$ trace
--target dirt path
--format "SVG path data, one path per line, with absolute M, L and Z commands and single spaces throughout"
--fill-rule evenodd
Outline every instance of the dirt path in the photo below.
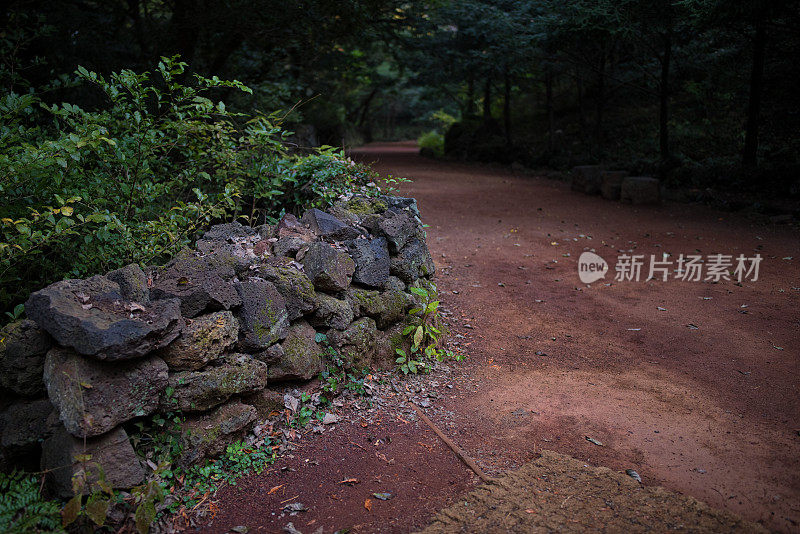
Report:
M 647 485 L 662 485 L 780 531 L 800 530 L 800 239 L 791 228 L 756 225 L 739 216 L 684 204 L 640 209 L 570 192 L 567 184 L 489 167 L 478 167 L 421 159 L 411 144 L 370 145 L 356 153 L 359 158 L 375 163 L 380 172 L 413 178 L 400 192 L 417 198 L 425 221 L 443 303 L 460 313 L 451 318 L 458 342 L 468 349 L 469 359 L 457 368 L 454 387 L 436 403 L 447 417 L 433 418 L 489 472 L 495 474 L 535 459 L 543 449 L 616 470 L 635 469 Z M 380 503 L 369 516 L 363 509 L 363 490 L 349 499 L 319 497 L 326 512 L 304 518 L 308 531 L 337 524 L 332 518 L 341 513 L 356 531 L 403 531 L 424 526 L 431 515 L 474 481 L 440 444 L 417 459 L 413 498 Z M 620 250 L 641 254 L 762 254 L 760 280 L 738 286 L 731 282 L 614 282 L 610 278 L 587 287 L 577 280 L 577 257 L 590 247 L 613 265 Z M 329 474 L 318 479 L 291 473 L 297 486 L 330 488 L 339 476 L 356 467 L 375 474 L 387 468 L 370 454 L 353 461 L 354 446 L 342 441 L 316 442 L 300 453 L 335 458 Z M 222 532 L 242 518 L 254 519 L 253 491 L 268 489 L 274 480 L 247 480 L 225 497 L 215 529 Z M 416 424 L 393 429 L 412 445 L 436 438 Z M 405 465 L 403 447 L 395 448 L 399 465 Z M 396 467 L 395 480 L 399 483 L 408 467 Z M 355 426 L 339 429 L 357 435 L 365 431 Z

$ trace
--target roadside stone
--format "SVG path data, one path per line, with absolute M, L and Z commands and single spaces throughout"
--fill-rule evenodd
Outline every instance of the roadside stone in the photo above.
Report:
M 375 357 L 373 361 L 373 367 L 386 370 L 393 368 L 395 365 L 395 361 L 398 356 L 395 350 L 400 349 L 409 354 L 411 346 L 411 338 L 402 334 L 403 330 L 409 325 L 404 321 L 393 324 L 384 331 L 378 331 Z
M 413 215 L 420 219 L 420 214 L 417 203 L 415 198 L 400 197 L 384 195 L 377 200 L 386 203 L 387 207 L 392 209 L 409 211 Z
M 384 213 L 384 215 L 378 220 L 376 229 L 377 233 L 387 239 L 389 247 L 391 253 L 396 253 L 404 247 L 408 241 L 412 239 L 420 229 L 418 224 L 408 212 L 396 212 L 391 210 Z
M 180 299 L 180 307 L 182 315 L 189 318 L 195 317 L 207 311 L 229 310 L 240 305 L 242 301 L 230 281 L 235 277 L 237 260 L 230 256 L 214 254 L 200 255 L 188 249 L 184 249 L 164 267 L 155 271 L 151 296 L 152 300 L 175 298 Z
M 349 240 L 346 244 L 350 256 L 354 261 L 356 266 L 352 281 L 371 287 L 382 287 L 388 279 L 390 274 L 390 260 L 387 239 L 381 238 Z
M 371 366 L 375 358 L 378 347 L 378 331 L 375 321 L 367 316 L 355 321 L 344 332 L 332 331 L 327 334 L 332 345 L 337 348 L 340 356 L 345 363 L 346 367 L 353 370 L 367 368 Z
M 22 396 L 33 397 L 41 395 L 46 390 L 42 378 L 45 355 L 52 345 L 49 335 L 33 321 L 27 319 L 13 322 L 0 329 L 0 386 Z
M 258 420 L 262 421 L 268 418 L 274 412 L 282 412 L 284 408 L 284 398 L 282 392 L 274 388 L 268 387 L 258 392 L 244 396 L 240 399 L 245 403 L 256 408 Z
M 269 382 L 285 380 L 308 380 L 315 377 L 324 370 L 323 355 L 322 347 L 315 341 L 316 331 L 307 322 L 301 320 L 291 326 L 289 334 L 282 344 L 284 354 L 282 358 L 275 363 L 269 365 Z
M 628 202 L 637 205 L 652 205 L 661 203 L 660 180 L 650 177 L 627 177 L 622 181 L 620 198 L 622 202 Z
M 181 425 L 182 431 L 183 453 L 179 460 L 182 465 L 190 465 L 207 458 L 216 458 L 224 452 L 229 444 L 241 438 L 249 429 L 256 420 L 257 416 L 256 407 L 234 400 L 223 405 L 206 414 L 198 416 L 191 416 Z
M 233 265 L 235 272 L 240 274 L 245 272 L 258 259 L 255 249 L 256 243 L 263 240 L 255 229 L 245 226 L 238 222 L 213 225 L 196 243 L 196 249 L 206 255 L 212 255 L 228 264 Z
M 164 349 L 161 350 L 159 354 L 171 370 L 175 371 L 200 369 L 209 362 L 217 358 L 228 348 L 238 341 L 239 323 L 230 311 L 216 312 L 193 319 L 189 325 L 184 328 L 180 337 Z
M 311 242 L 315 240 L 317 236 L 313 231 L 309 229 L 307 225 L 298 220 L 294 215 L 286 213 L 279 222 L 276 228 L 276 233 L 279 240 L 288 237 L 298 238 L 306 242 Z
M 318 236 L 324 239 L 340 241 L 354 239 L 361 235 L 361 232 L 355 228 L 346 224 L 330 214 L 315 208 L 313 208 L 305 212 L 301 220 L 312 231 Z
M 99 473 L 102 471 L 108 484 L 114 489 L 128 489 L 141 483 L 144 479 L 145 473 L 124 429 L 120 427 L 102 436 L 84 441 L 71 435 L 62 427 L 43 443 L 41 467 L 46 471 L 50 488 L 57 497 L 66 499 L 73 496 L 72 478 L 85 468 L 89 487 L 84 489 L 84 494 L 99 490 L 95 483 L 99 480 Z M 85 463 L 75 459 L 88 454 L 92 458 Z
M 407 310 L 411 308 L 414 302 L 409 295 L 399 290 L 388 290 L 381 292 L 353 287 L 347 292 L 347 296 L 352 302 L 356 316 L 367 316 L 375 319 L 379 329 L 387 328 L 388 326 L 405 318 Z
M 628 175 L 628 171 L 603 171 L 601 174 L 601 193 L 602 197 L 608 200 L 620 200 L 622 182 Z
M 0 447 L 6 457 L 18 461 L 19 456 L 30 455 L 37 455 L 37 451 L 40 441 L 47 438 L 55 432 L 61 425 L 55 413 L 54 407 L 47 398 L 33 400 L 23 400 L 15 402 L 4 409 L 0 415 Z
M 303 258 L 302 262 L 306 274 L 317 289 L 334 292 L 346 290 L 350 284 L 355 270 L 355 263 L 348 254 L 326 243 L 320 242 L 310 244 L 308 251 Z
M 572 169 L 572 179 L 571 186 L 572 190 L 590 195 L 598 195 L 601 191 L 601 177 L 602 167 L 597 165 L 586 165 L 582 166 L 577 166 Z
M 126 266 L 109 272 L 106 276 L 109 280 L 118 284 L 122 295 L 124 299 L 144 305 L 149 304 L 150 300 L 147 277 L 138 264 L 130 264 Z
M 317 298 L 313 283 L 302 271 L 290 264 L 284 259 L 274 258 L 260 264 L 259 274 L 268 281 L 274 284 L 277 290 L 285 299 L 289 322 L 293 321 L 315 310 L 317 305 Z
M 241 337 L 239 343 L 240 349 L 246 351 L 260 351 L 267 348 L 277 341 L 285 338 L 288 332 L 289 323 L 285 300 L 272 283 L 258 278 L 236 283 L 236 290 L 240 296 L 242 303 L 240 313 Z
M 86 280 L 68 280 L 57 282 L 31 295 L 25 306 L 27 315 L 52 336 L 60 345 L 73 348 L 79 353 L 103 360 L 120 360 L 140 357 L 166 346 L 178 336 L 183 325 L 178 301 L 173 299 L 153 302 L 146 307 L 132 304 L 122 298 L 119 285 L 102 276 L 95 276 Z
M 277 362 L 284 357 L 284 351 L 282 346 L 278 342 L 262 352 L 257 353 L 253 355 L 254 358 L 267 364 L 271 364 Z
M 267 384 L 268 372 L 267 365 L 246 354 L 231 354 L 217 361 L 218 365 L 210 366 L 198 371 L 185 371 L 169 375 L 169 384 L 173 392 L 172 396 L 162 398 L 162 405 L 167 408 L 174 407 L 184 412 L 203 412 L 222 404 L 234 395 L 251 394 L 264 388 Z
M 390 275 L 385 283 L 383 287 L 386 290 L 394 290 L 405 291 L 407 285 L 403 281 L 394 275 Z
M 295 257 L 298 251 L 303 247 L 307 246 L 308 242 L 302 238 L 291 236 L 287 236 L 279 239 L 274 243 L 273 248 L 274 255 L 280 257 Z
M 353 310 L 350 303 L 345 300 L 341 300 L 329 295 L 322 293 L 318 293 L 318 307 L 314 315 L 310 318 L 310 322 L 315 326 L 320 327 L 327 327 L 342 330 L 346 329 L 353 320 L 354 316 Z
M 391 274 L 395 275 L 405 282 L 410 283 L 421 277 L 429 277 L 435 274 L 435 265 L 426 245 L 423 241 L 416 237 L 414 237 L 402 248 L 396 257 L 391 258 L 390 269 Z
M 60 419 L 68 431 L 76 437 L 93 437 L 109 431 L 118 425 L 131 419 L 151 414 L 158 408 L 160 395 L 168 383 L 168 366 L 157 356 L 128 361 L 102 362 L 87 358 L 68 349 L 54 348 L 48 352 L 44 367 L 44 379 L 50 400 L 58 411 Z

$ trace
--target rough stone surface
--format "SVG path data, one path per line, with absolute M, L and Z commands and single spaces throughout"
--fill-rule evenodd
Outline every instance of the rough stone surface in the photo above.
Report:
M 162 359 L 153 356 L 130 361 L 100 362 L 80 355 L 69 349 L 55 348 L 47 353 L 44 369 L 44 378 L 50 400 L 59 412 L 60 419 L 68 431 L 76 437 L 96 436 L 109 431 L 118 425 L 133 418 L 148 415 L 156 411 L 159 405 L 159 398 L 168 381 L 168 368 Z
M 242 351 L 255 352 L 266 349 L 277 341 L 285 338 L 288 332 L 289 322 L 285 299 L 273 284 L 264 280 L 255 278 L 250 280 L 237 283 L 236 289 L 242 299 L 242 307 L 240 312 L 241 338 L 239 344 Z
M 377 341 L 375 357 L 373 361 L 373 367 L 387 370 L 394 367 L 397 356 L 396 349 L 400 349 L 405 350 L 406 354 L 410 353 L 411 343 L 411 338 L 402 334 L 403 331 L 408 324 L 404 322 L 394 324 L 385 330 L 377 332 Z
M 52 435 L 55 430 L 61 426 L 50 401 L 46 398 L 42 399 L 18 401 L 10 405 L 0 413 L 0 446 L 7 457 L 12 457 L 26 454 L 35 453 L 40 441 Z
M 605 171 L 601 173 L 601 194 L 603 198 L 610 200 L 620 200 L 622 180 L 629 175 L 627 171 Z
M 315 287 L 322 290 L 335 292 L 345 290 L 350 285 L 355 268 L 355 263 L 348 254 L 328 244 L 321 242 L 315 242 L 310 245 L 308 251 L 302 259 L 302 264 L 307 275 L 312 281 Z
M 390 269 L 391 274 L 395 275 L 405 282 L 410 283 L 421 277 L 431 277 L 435 272 L 435 266 L 424 240 L 414 237 L 402 248 L 397 256 L 391 258 Z
M 601 190 L 601 179 L 602 167 L 595 165 L 587 165 L 583 166 L 577 166 L 572 169 L 572 181 L 571 186 L 572 190 L 591 195 L 599 194 Z
M 273 246 L 273 251 L 275 256 L 284 257 L 295 257 L 299 250 L 304 247 L 307 246 L 308 242 L 301 238 L 293 236 L 288 236 L 278 239 Z
M 311 242 L 315 240 L 317 236 L 313 231 L 309 229 L 307 225 L 298 220 L 293 214 L 285 214 L 277 226 L 276 233 L 279 240 L 286 237 L 293 237 L 298 238 L 306 242 Z
M 215 458 L 224 452 L 228 444 L 242 437 L 257 419 L 257 409 L 250 405 L 241 403 L 238 399 L 225 404 L 206 414 L 199 416 L 191 416 L 182 424 L 182 439 L 184 452 L 179 461 L 184 465 L 189 465 L 207 458 Z
M 400 279 L 394 275 L 390 275 L 387 280 L 383 287 L 387 290 L 397 290 L 404 291 L 407 287 L 405 283 Z
M 147 277 L 138 264 L 130 264 L 126 266 L 109 272 L 105 277 L 119 285 L 122 296 L 127 300 L 146 305 L 149 303 L 150 299 Z
M 153 302 L 145 307 L 134 306 L 122 297 L 119 285 L 102 276 L 95 276 L 86 280 L 69 280 L 58 282 L 32 294 L 26 304 L 26 314 L 52 336 L 60 345 L 74 348 L 79 353 L 103 360 L 119 360 L 140 357 L 167 345 L 178 336 L 183 325 L 178 301 L 172 299 Z
M 390 275 L 390 259 L 387 240 L 383 238 L 375 238 L 371 239 L 357 239 L 351 240 L 346 243 L 350 256 L 354 260 L 356 267 L 353 277 L 354 282 L 372 287 L 382 287 L 387 281 Z
M 390 196 L 384 195 L 377 200 L 386 203 L 387 207 L 392 209 L 409 211 L 410 213 L 418 218 L 421 216 L 418 208 L 416 199 L 412 198 Z
M 101 467 L 107 481 L 113 488 L 126 489 L 141 483 L 144 479 L 145 473 L 124 429 L 120 427 L 100 437 L 84 441 L 73 437 L 62 427 L 43 443 L 41 467 L 48 472 L 48 481 L 54 494 L 63 499 L 73 496 L 72 477 L 85 468 L 89 485 L 84 492 L 99 490 L 94 483 L 99 479 L 98 473 Z M 84 463 L 74 460 L 80 455 L 90 455 L 91 459 Z
M 267 418 L 274 412 L 281 412 L 284 408 L 284 404 L 283 393 L 277 389 L 268 387 L 253 394 L 241 397 L 242 402 L 254 407 L 257 412 L 258 419 L 263 420 Z
M 381 292 L 353 287 L 347 293 L 347 297 L 351 302 L 356 316 L 368 316 L 376 320 L 378 328 L 383 329 L 394 323 L 404 319 L 407 311 L 413 306 L 413 300 L 409 295 L 399 290 L 388 290 Z
M 198 317 L 192 320 L 184 329 L 180 337 L 160 352 L 159 354 L 171 370 L 196 370 L 201 368 L 211 361 L 217 358 L 228 348 L 238 341 L 239 323 L 230 311 L 221 311 Z
M 323 293 L 318 293 L 318 307 L 313 317 L 310 318 L 310 322 L 314 325 L 320 327 L 326 327 L 343 330 L 353 321 L 354 315 L 352 306 L 348 301 L 338 299 L 334 297 Z
M 286 339 L 282 344 L 284 355 L 279 361 L 269 366 L 269 378 L 270 382 L 285 380 L 306 380 L 316 377 L 324 368 L 322 347 L 315 341 L 316 331 L 305 321 L 299 321 L 292 326 Z
M 270 364 L 279 362 L 284 356 L 284 352 L 283 348 L 280 344 L 276 343 L 265 350 L 260 352 L 253 355 L 254 358 L 265 363 Z
M 31 320 L 21 320 L 7 325 L 0 330 L 0 386 L 22 396 L 33 397 L 40 395 L 46 390 L 42 378 L 45 355 L 51 346 L 51 341 L 47 333 Z
M 315 208 L 305 212 L 301 220 L 312 231 L 318 236 L 324 239 L 341 241 L 344 240 L 355 239 L 362 233 L 355 228 L 346 224 L 332 215 Z
M 375 358 L 378 348 L 378 331 L 375 321 L 367 316 L 354 322 L 342 332 L 334 331 L 329 332 L 328 337 L 333 346 L 337 348 L 346 366 L 351 369 L 361 369 L 371 366 Z
M 210 254 L 201 256 L 185 248 L 163 268 L 156 271 L 151 292 L 151 299 L 179 298 L 182 316 L 191 318 L 208 311 L 227 310 L 241 305 L 241 300 L 231 282 L 236 273 L 237 259 L 231 256 L 223 254 Z
M 386 238 L 391 252 L 395 253 L 404 247 L 407 242 L 419 232 L 420 226 L 408 212 L 396 212 L 391 210 L 384 213 L 383 217 L 378 221 L 376 230 L 378 234 Z
M 638 205 L 661 204 L 660 180 L 649 177 L 627 177 L 622 181 L 621 192 L 621 201 Z
M 289 320 L 293 321 L 315 310 L 317 305 L 317 298 L 313 283 L 305 274 L 296 267 L 297 263 L 289 264 L 285 258 L 275 258 L 261 264 L 259 270 L 260 276 L 272 283 L 285 300 Z
M 246 354 L 229 355 L 218 361 L 219 365 L 211 366 L 199 371 L 186 371 L 170 375 L 169 384 L 173 389 L 173 395 L 161 401 L 165 407 L 173 406 L 185 412 L 203 412 L 222 404 L 234 395 L 255 393 L 267 385 L 268 371 L 266 364 Z

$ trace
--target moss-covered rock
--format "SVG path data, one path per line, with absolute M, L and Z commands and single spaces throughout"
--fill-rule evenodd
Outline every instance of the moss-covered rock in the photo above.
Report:
M 392 289 L 381 292 L 351 287 L 346 294 L 358 316 L 367 316 L 375 319 L 378 328 L 383 329 L 394 323 L 404 319 L 408 310 L 412 307 L 413 301 L 409 295 L 400 290 Z
M 111 362 L 99 362 L 63 348 L 54 348 L 48 352 L 44 367 L 44 379 L 50 400 L 59 412 L 60 418 L 67 430 L 76 437 L 95 436 L 105 433 L 122 423 L 134 418 L 149 415 L 157 410 L 160 396 L 168 384 L 168 367 L 162 359 L 155 356 L 134 360 Z
M 137 264 L 131 264 L 108 273 L 106 277 L 119 285 L 122 295 L 125 299 L 145 305 L 149 303 L 150 298 L 146 275 Z
M 217 358 L 238 340 L 239 328 L 239 323 L 230 311 L 222 311 L 213 313 L 195 318 L 184 328 L 180 337 L 159 353 L 171 370 L 176 371 L 201 369 L 209 362 Z
M 266 387 L 268 376 L 268 369 L 266 364 L 246 354 L 232 354 L 219 360 L 220 365 L 210 366 L 199 371 L 188 371 L 176 373 L 169 376 L 169 384 L 173 391 L 172 397 L 163 396 L 162 403 L 165 407 L 175 407 L 185 412 L 200 412 L 209 410 L 227 401 L 231 396 L 254 393 Z
M 341 332 L 335 331 L 329 332 L 328 337 L 330 342 L 338 351 L 346 366 L 351 369 L 360 369 L 372 367 L 378 347 L 378 330 L 375 321 L 367 316 L 353 322 L 348 328 Z
M 379 331 L 376 351 L 374 359 L 373 366 L 382 369 L 390 369 L 395 366 L 395 360 L 397 357 L 396 349 L 400 349 L 409 354 L 411 346 L 411 341 L 409 336 L 402 336 L 403 329 L 410 323 L 403 321 L 395 324 L 383 331 Z
M 318 293 L 318 306 L 314 315 L 308 319 L 314 326 L 332 328 L 340 330 L 345 330 L 353 320 L 354 316 L 353 309 L 350 302 L 346 300 L 341 300 L 324 293 Z
M 283 393 L 280 389 L 268 387 L 256 393 L 244 396 L 241 399 L 243 403 L 253 406 L 256 410 L 258 419 L 263 421 L 275 412 L 281 412 L 284 407 Z
M 284 298 L 289 320 L 293 321 L 314 311 L 317 306 L 317 296 L 313 284 L 307 275 L 291 264 L 288 258 L 273 258 L 261 264 L 259 270 L 260 275 L 273 284 L 278 291 Z
M 239 345 L 242 351 L 253 352 L 264 350 L 277 341 L 285 338 L 288 332 L 289 322 L 285 299 L 271 282 L 259 279 L 252 279 L 236 283 L 236 290 L 241 297 L 242 305 L 239 314 L 241 333 Z
M 435 266 L 432 258 L 424 241 L 418 237 L 413 237 L 406 243 L 396 256 L 391 258 L 390 272 L 405 282 L 410 283 L 421 277 L 432 277 L 435 273 Z
M 10 390 L 19 395 L 30 397 L 41 395 L 46 390 L 42 379 L 45 356 L 52 344 L 49 335 L 34 322 L 30 320 L 20 320 L 7 325 L 0 330 L 0 386 Z
M 179 461 L 184 465 L 189 465 L 200 461 L 206 458 L 213 458 L 218 456 L 226 450 L 227 445 L 241 438 L 257 419 L 257 411 L 255 407 L 243 403 L 238 400 L 233 400 L 202 416 L 190 416 L 182 425 L 182 439 L 184 452 Z
M 287 337 L 281 345 L 283 349 L 283 356 L 276 362 L 269 365 L 269 378 L 270 382 L 285 380 L 308 380 L 318 375 L 324 368 L 322 347 L 316 341 L 316 331 L 305 321 L 301 320 L 292 325 Z
M 323 242 L 310 243 L 308 250 L 302 260 L 305 272 L 316 288 L 321 290 L 334 292 L 346 290 L 350 284 L 355 270 L 355 262 L 347 253 Z

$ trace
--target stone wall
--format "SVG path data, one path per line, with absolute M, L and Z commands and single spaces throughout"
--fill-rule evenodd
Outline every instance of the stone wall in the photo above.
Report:
M 49 483 L 56 494 L 70 495 L 72 475 L 81 468 L 74 456 L 87 453 L 102 467 L 110 484 L 121 489 L 139 484 L 145 475 L 126 432 L 131 423 L 154 414 L 177 409 L 184 413 L 185 464 L 216 455 L 275 407 L 275 392 L 266 387 L 286 381 L 313 379 L 325 368 L 326 356 L 317 334 L 322 332 L 349 368 L 393 366 L 394 350 L 404 342 L 401 334 L 407 314 L 416 299 L 407 288 L 426 284 L 435 271 L 415 201 L 404 197 L 357 197 L 340 201 L 326 212 L 312 208 L 300 220 L 288 214 L 275 226 L 246 227 L 236 223 L 213 226 L 192 249 L 184 249 L 165 266 L 143 270 L 134 265 L 82 280 L 64 280 L 31 295 L 26 305 L 27 319 L 7 325 L 0 334 L 0 382 L 4 397 L 0 419 L 0 463 L 4 469 L 19 467 L 50 470 Z

